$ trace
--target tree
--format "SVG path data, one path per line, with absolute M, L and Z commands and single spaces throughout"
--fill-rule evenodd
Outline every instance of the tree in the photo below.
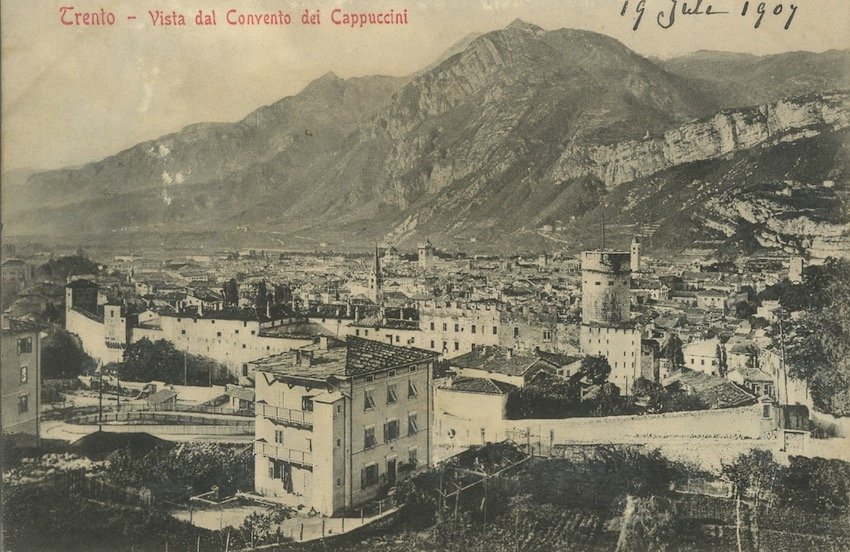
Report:
M 185 380 L 190 385 L 204 385 L 222 381 L 221 374 L 226 374 L 226 370 L 210 359 L 177 351 L 172 343 L 166 340 L 152 341 L 146 337 L 139 341 L 128 345 L 124 353 L 124 360 L 119 369 L 121 379 L 129 381 L 138 381 L 145 382 L 155 380 L 173 384 L 183 384 Z M 231 379 L 225 376 L 224 381 Z
M 744 301 L 740 301 L 735 306 L 735 317 L 743 320 L 749 318 L 756 313 L 756 308 L 748 302 Z
M 264 316 L 266 312 L 268 303 L 268 296 L 267 287 L 265 281 L 261 281 L 257 284 L 256 293 L 255 305 L 257 316 Z
M 42 346 L 41 361 L 41 373 L 43 379 L 70 379 L 91 372 L 96 366 L 96 361 L 84 351 L 78 339 L 70 333 L 62 329 L 58 329 L 47 336 Z
M 675 333 L 671 333 L 666 346 L 665 356 L 668 360 L 674 369 L 681 368 L 684 364 L 684 359 L 682 346 L 683 346 L 681 339 Z
M 601 385 L 605 383 L 610 375 L 611 369 L 607 359 L 601 356 L 585 356 L 582 360 L 577 375 L 580 375 L 579 379 L 584 379 L 593 385 Z
M 780 472 L 780 466 L 774 461 L 772 453 L 768 450 L 754 449 L 747 454 L 741 454 L 730 464 L 723 464 L 721 472 L 733 485 L 736 503 L 736 533 L 738 544 L 738 550 L 742 549 L 740 532 L 741 526 L 741 503 L 745 497 L 750 497 L 755 501 L 755 505 L 752 509 L 753 524 L 758 527 L 758 516 L 759 502 L 770 494 L 775 486 L 777 477 Z M 756 542 L 756 551 L 759 546 Z
M 225 303 L 228 306 L 237 306 L 239 301 L 238 282 L 232 278 L 226 282 L 224 287 Z
M 39 274 L 44 278 L 64 283 L 69 276 L 90 274 L 97 275 L 99 269 L 97 264 L 84 257 L 77 255 L 73 255 L 50 260 L 39 268 Z
M 726 351 L 725 347 L 722 343 L 718 343 L 716 350 L 716 354 L 718 361 L 718 372 L 721 377 L 725 377 L 728 372 L 728 363 Z

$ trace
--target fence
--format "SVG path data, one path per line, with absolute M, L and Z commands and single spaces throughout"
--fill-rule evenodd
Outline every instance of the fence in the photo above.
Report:
M 153 493 L 150 489 L 116 485 L 108 482 L 102 476 L 87 474 L 80 471 L 67 471 L 36 481 L 17 484 L 10 487 L 11 491 L 27 491 L 35 489 L 57 489 L 67 493 L 101 501 L 111 501 L 125 503 L 137 506 L 153 507 L 157 502 Z
M 148 411 L 116 411 L 91 414 L 82 414 L 71 417 L 68 422 L 73 424 L 88 425 L 103 423 L 123 423 L 146 425 L 207 425 L 241 427 L 254 429 L 254 419 L 239 420 L 199 416 L 170 412 Z

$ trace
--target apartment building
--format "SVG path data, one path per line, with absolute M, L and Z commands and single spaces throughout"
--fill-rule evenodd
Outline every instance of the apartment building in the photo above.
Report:
M 41 335 L 39 326 L 23 321 L 13 320 L 3 316 L 0 331 L 0 368 L 2 368 L 2 419 L 2 435 L 13 435 L 16 440 L 24 444 L 37 444 L 40 433 L 39 423 L 41 362 L 40 354 L 41 346 Z
M 326 515 L 367 502 L 382 495 L 416 470 L 428 466 L 430 455 L 429 423 L 432 402 L 431 379 L 436 353 L 410 347 L 402 347 L 349 335 L 344 341 L 322 337 L 313 345 L 252 362 L 256 375 L 255 492 L 294 506 L 303 505 Z

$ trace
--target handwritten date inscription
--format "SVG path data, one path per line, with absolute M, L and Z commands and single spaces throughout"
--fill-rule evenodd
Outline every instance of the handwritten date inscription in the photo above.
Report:
M 743 2 L 740 12 L 727 9 L 714 3 L 697 0 L 688 2 L 677 0 L 667 0 L 664 6 L 655 13 L 656 24 L 663 29 L 669 29 L 681 18 L 699 16 L 704 17 L 738 15 L 744 18 L 750 18 L 755 29 L 760 29 L 765 17 L 785 18 L 784 29 L 790 28 L 798 8 L 795 4 L 776 2 L 761 2 L 747 1 Z M 631 13 L 634 17 L 633 31 L 637 31 L 647 11 L 648 0 L 640 0 L 635 3 L 631 0 L 624 0 L 621 12 L 621 17 Z

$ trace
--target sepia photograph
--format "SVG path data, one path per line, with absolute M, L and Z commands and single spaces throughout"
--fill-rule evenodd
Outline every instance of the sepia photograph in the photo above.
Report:
M 0 372 L 0 552 L 315 552 L 322 551 L 599 552 L 842 552 L 850 550 L 850 1 L 841 0 L 3 0 L 0 10 Z

